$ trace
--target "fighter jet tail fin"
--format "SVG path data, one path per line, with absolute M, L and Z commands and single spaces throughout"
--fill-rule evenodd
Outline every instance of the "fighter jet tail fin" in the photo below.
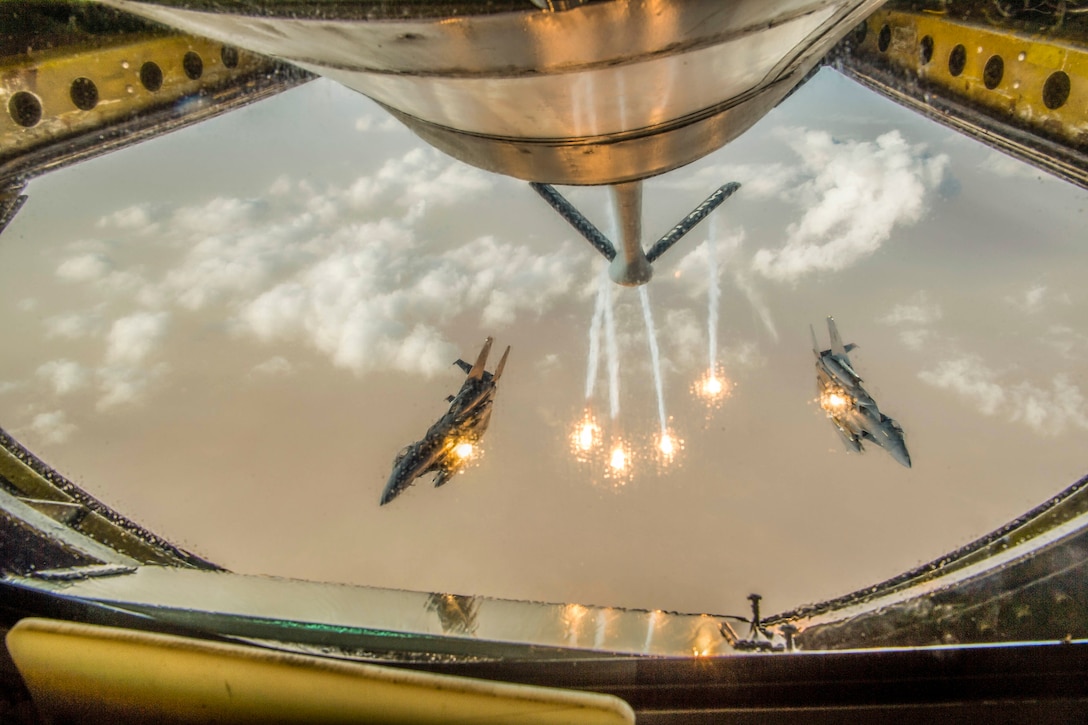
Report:
M 463 370 L 466 374 L 471 372 L 472 366 L 468 363 L 461 359 L 458 359 L 453 363 Z
M 495 370 L 493 377 L 493 381 L 497 383 L 501 376 L 506 363 L 507 358 L 510 351 L 510 346 L 508 346 L 504 352 Z
M 855 345 L 844 346 L 833 317 L 829 316 L 827 322 L 830 336 L 831 350 L 832 354 L 838 356 L 846 356 L 849 349 L 853 349 Z
M 812 349 L 817 358 L 820 358 L 820 353 L 819 346 L 815 332 L 813 327 L 810 323 L 810 330 L 812 342 Z
M 482 379 L 485 371 L 486 362 L 493 342 L 493 337 L 488 336 L 481 350 L 475 363 L 468 372 L 468 379 Z

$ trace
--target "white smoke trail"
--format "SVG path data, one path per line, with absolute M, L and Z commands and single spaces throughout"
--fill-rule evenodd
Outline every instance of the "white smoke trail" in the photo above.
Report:
M 708 329 L 709 351 L 709 369 L 713 375 L 717 368 L 717 340 L 719 313 L 720 283 L 718 277 L 716 242 L 716 225 L 712 221 L 707 241 L 707 249 L 709 280 L 708 293 Z
M 604 320 L 608 361 L 610 405 L 610 415 L 613 420 L 618 418 L 620 408 L 619 397 L 619 354 L 613 306 L 612 286 L 607 277 L 607 268 L 602 281 L 602 287 L 604 291 Z M 619 232 L 617 211 L 613 203 L 607 203 L 608 218 L 607 235 L 614 244 Z
M 605 281 L 603 287 L 605 291 L 604 298 L 604 322 L 608 363 L 610 404 L 610 415 L 613 420 L 618 418 L 620 408 L 619 385 L 619 354 L 615 322 L 613 310 L 612 287 L 610 281 Z
M 738 271 L 734 276 L 734 280 L 737 286 L 744 294 L 753 308 L 757 313 L 760 319 L 767 331 L 774 341 L 778 342 L 779 336 L 768 306 L 763 301 L 761 297 L 752 284 L 750 279 L 744 274 Z
M 655 383 L 661 432 L 663 436 L 667 434 L 667 421 L 664 402 L 662 381 L 660 365 L 660 357 L 654 324 L 650 308 L 647 286 L 643 285 L 639 287 L 640 296 L 650 350 Z
M 608 283 L 607 268 L 602 271 L 589 333 L 589 352 L 585 390 L 585 397 L 587 401 L 592 397 L 597 379 L 600 359 L 601 326 L 604 312 L 606 289 Z

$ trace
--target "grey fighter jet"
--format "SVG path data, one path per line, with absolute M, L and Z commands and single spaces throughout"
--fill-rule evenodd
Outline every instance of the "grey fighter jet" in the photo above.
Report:
M 830 337 L 831 348 L 820 352 L 814 329 L 810 327 L 816 361 L 817 383 L 820 403 L 848 448 L 858 452 L 863 452 L 863 442 L 873 443 L 883 448 L 900 464 L 911 468 L 911 460 L 905 445 L 903 429 L 896 421 L 880 412 L 874 400 L 862 386 L 862 379 L 855 370 L 847 354 L 855 348 L 854 344 L 843 344 L 833 318 L 828 316 L 827 321 Z
M 510 350 L 508 345 L 493 374 L 484 368 L 494 339 L 488 336 L 473 366 L 460 359 L 453 363 L 466 372 L 467 376 L 458 394 L 448 396 L 449 409 L 427 432 L 424 438 L 405 447 L 396 457 L 392 472 L 382 494 L 380 504 L 385 506 L 423 475 L 435 472 L 434 487 L 440 487 L 462 468 L 467 459 L 473 455 L 476 446 L 489 425 L 494 397 Z

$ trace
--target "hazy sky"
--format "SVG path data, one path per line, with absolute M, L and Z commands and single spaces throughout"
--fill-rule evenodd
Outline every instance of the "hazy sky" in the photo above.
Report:
M 779 611 L 872 584 L 969 541 L 1014 517 L 1088 473 L 1088 294 L 1085 290 L 1087 194 L 909 113 L 826 69 L 740 139 L 698 163 L 647 182 L 645 232 L 655 239 L 724 181 L 741 180 L 743 189 L 660 261 L 648 291 L 657 334 L 668 428 L 685 446 L 671 466 L 640 459 L 622 484 L 571 455 L 569 435 L 584 409 L 591 336 L 601 343 L 590 408 L 610 436 L 648 453 L 660 428 L 650 353 L 638 291 L 613 288 L 618 397 L 611 401 L 607 328 L 591 334 L 603 260 L 522 182 L 478 171 L 428 148 L 362 96 L 321 80 L 209 122 L 33 181 L 28 202 L 0 239 L 0 321 L 13 345 L 0 358 L 0 424 L 89 492 L 167 538 L 235 571 L 426 590 L 689 611 L 743 612 L 749 591 L 764 593 L 766 611 Z M 513 347 L 480 461 L 440 490 L 423 480 L 385 508 L 377 501 L 398 449 L 425 433 L 463 378 L 451 361 L 474 356 L 488 334 Z M 906 470 L 877 447 L 849 455 L 816 403 L 809 323 L 825 347 L 825 315 L 833 314 L 871 395 L 904 428 L 914 467 Z M 716 410 L 689 392 L 711 359 L 708 322 L 717 313 L 715 357 L 735 388 Z M 563 189 L 602 228 L 609 226 L 604 188 Z

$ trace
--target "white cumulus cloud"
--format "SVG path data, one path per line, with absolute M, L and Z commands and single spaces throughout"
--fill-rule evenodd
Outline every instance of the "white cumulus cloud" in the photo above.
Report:
M 696 171 L 676 174 L 665 177 L 660 184 L 664 187 L 696 192 L 703 192 L 708 196 L 719 187 L 728 182 L 739 182 L 742 187 L 743 198 L 763 199 L 776 197 L 795 185 L 802 173 L 800 169 L 780 163 L 762 164 L 736 164 L 726 163 L 704 166 Z
M 951 360 L 942 361 L 934 370 L 921 371 L 918 376 L 922 381 L 944 390 L 949 390 L 974 403 L 984 415 L 993 415 L 1005 404 L 1007 396 L 1003 387 L 996 382 L 996 373 L 985 366 L 979 357 L 966 356 Z
M 57 276 L 65 280 L 83 282 L 101 279 L 111 271 L 112 265 L 108 258 L 101 254 L 93 253 L 84 253 L 66 259 L 59 265 L 56 271 Z
M 913 350 L 920 350 L 935 335 L 929 326 L 941 319 L 943 315 L 940 305 L 930 300 L 926 291 L 919 291 L 906 302 L 897 304 L 887 313 L 877 319 L 881 323 L 899 328 L 899 337 L 904 346 Z
M 57 444 L 66 442 L 77 429 L 75 425 L 68 422 L 63 411 L 53 411 L 35 415 L 30 424 L 32 430 L 43 438 L 46 443 Z
M 87 384 L 89 376 L 87 369 L 75 361 L 62 359 L 47 362 L 38 367 L 36 374 L 50 384 L 57 395 L 64 395 L 79 390 Z
M 441 254 L 424 254 L 411 231 L 388 221 L 354 227 L 343 239 L 341 246 L 244 305 L 238 316 L 242 329 L 264 341 L 301 339 L 329 357 L 335 365 L 361 373 L 380 368 L 434 374 L 446 368 L 457 355 L 457 348 L 438 331 L 442 325 L 460 314 L 477 314 L 481 325 L 490 328 L 511 324 L 520 313 L 539 313 L 565 296 L 573 287 L 576 261 L 564 245 L 549 254 L 538 255 L 523 247 L 483 237 Z
M 167 312 L 140 312 L 115 320 L 107 336 L 107 350 L 105 358 L 108 365 L 139 365 L 159 343 L 165 334 L 170 316 Z
M 103 328 L 103 324 L 101 312 L 97 310 L 90 310 L 63 314 L 50 317 L 44 321 L 45 334 L 47 338 L 78 339 L 97 335 Z
M 922 290 L 916 294 L 908 302 L 897 304 L 886 314 L 879 318 L 880 322 L 887 325 L 928 325 L 941 319 L 943 315 L 940 305 L 929 300 L 928 295 Z
M 150 209 L 147 205 L 134 205 L 116 211 L 102 217 L 95 223 L 98 228 L 112 228 L 130 230 L 137 230 L 146 232 L 155 230 L 158 226 L 153 220 Z
M 121 406 L 138 404 L 150 386 L 165 375 L 169 370 L 168 364 L 160 363 L 153 366 L 107 365 L 97 368 L 96 373 L 100 395 L 96 405 L 97 410 L 106 411 Z
M 842 270 L 873 254 L 890 236 L 896 226 L 915 223 L 922 217 L 928 192 L 940 183 L 948 163 L 947 155 L 929 157 L 922 146 L 910 146 L 898 131 L 890 131 L 871 142 L 839 141 L 823 131 L 799 131 L 790 146 L 800 155 L 806 180 L 799 185 L 793 195 L 805 210 L 800 220 L 787 228 L 785 244 L 777 249 L 760 249 L 753 258 L 753 269 L 768 278 L 791 282 L 813 272 Z
M 1041 435 L 1054 436 L 1063 434 L 1072 427 L 1088 431 L 1088 407 L 1083 392 L 1063 373 L 1055 374 L 1046 386 L 1027 381 L 1001 383 L 999 374 L 985 365 L 977 356 L 965 356 L 957 359 L 944 361 L 934 370 L 919 372 L 919 378 L 924 382 L 955 393 L 971 403 L 984 415 L 1002 415 L 1012 422 L 1022 423 Z

